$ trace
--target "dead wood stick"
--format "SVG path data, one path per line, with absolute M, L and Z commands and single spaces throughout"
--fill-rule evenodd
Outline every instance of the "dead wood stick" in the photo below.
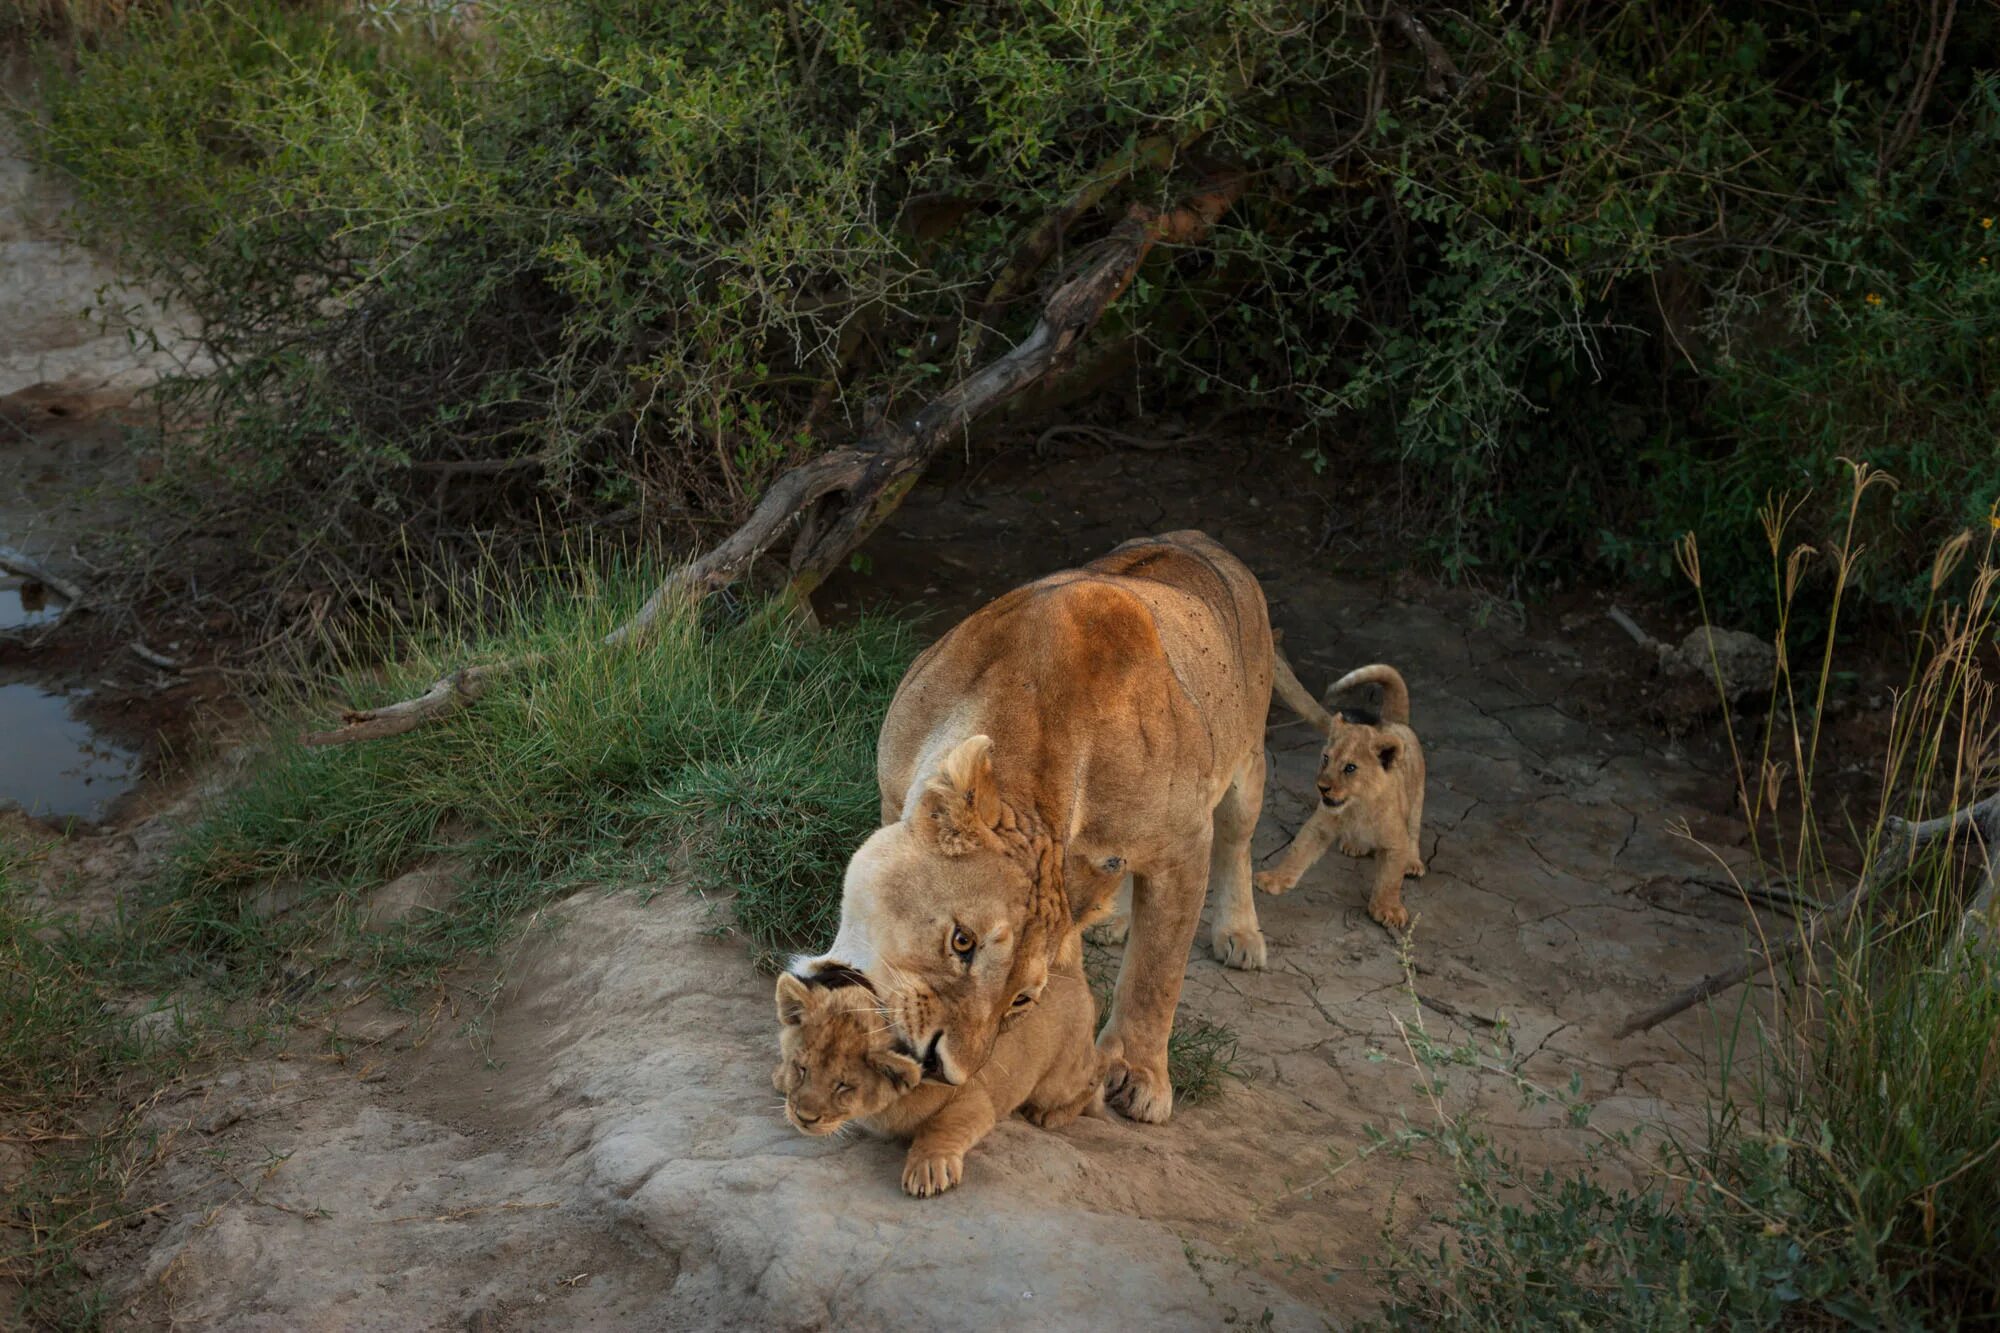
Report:
M 1386 7 L 1386 14 L 1398 29 L 1422 53 L 1426 68 L 1425 83 L 1427 93 L 1434 98 L 1442 98 L 1462 81 L 1462 76 L 1448 54 L 1423 22 L 1400 5 L 1391 0 Z
M 0 566 L 47 586 L 63 599 L 68 610 L 85 601 L 85 594 L 81 588 L 67 580 L 54 574 L 32 558 L 12 547 L 0 546 Z
M 1101 246 L 1097 257 L 1050 295 L 1035 326 L 1018 345 L 949 388 L 901 422 L 880 422 L 853 448 L 832 451 L 786 472 L 771 485 L 742 526 L 711 550 L 668 576 L 633 617 L 606 635 L 607 646 L 641 642 L 671 606 L 692 604 L 741 578 L 789 527 L 823 499 L 844 497 L 840 507 L 813 523 L 791 555 L 792 589 L 801 596 L 809 593 L 894 510 L 938 449 L 978 417 L 1067 364 L 1074 348 L 1133 281 L 1146 258 L 1159 245 L 1191 244 L 1201 239 L 1242 194 L 1246 179 L 1235 173 L 1217 179 L 1179 208 L 1163 212 L 1136 205 Z M 399 735 L 474 702 L 494 680 L 542 660 L 537 657 L 463 668 L 437 680 L 423 695 L 378 709 L 349 711 L 339 728 L 302 737 L 307 745 L 341 744 Z
M 1606 611 L 1606 616 L 1628 634 L 1640 647 L 1657 656 L 1663 655 L 1667 650 L 1664 645 L 1650 636 L 1626 613 L 1620 608 L 1614 606 Z
M 542 654 L 485 665 L 464 667 L 434 682 L 424 694 L 378 709 L 349 711 L 343 714 L 341 726 L 331 731 L 307 733 L 300 738 L 302 745 L 315 746 L 379 739 L 400 735 L 476 701 L 495 680 L 540 663 Z
M 1921 846 L 1937 837 L 1955 838 L 1963 829 L 1977 826 L 1983 834 L 2000 823 L 2000 792 L 1945 816 L 1912 824 L 1893 816 L 1885 821 L 1885 842 L 1852 891 L 1806 923 L 1797 934 L 1769 952 L 1707 978 L 1660 1005 L 1627 1020 L 1613 1035 L 1620 1039 L 1643 1032 L 1705 1000 L 1794 957 L 1819 939 L 1823 928 L 1831 921 L 1845 922 L 1894 877 L 1894 872 L 1908 866 L 1910 859 Z

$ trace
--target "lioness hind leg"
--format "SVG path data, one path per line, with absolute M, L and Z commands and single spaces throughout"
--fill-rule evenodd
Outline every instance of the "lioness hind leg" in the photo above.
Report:
M 1245 759 L 1214 812 L 1209 877 L 1209 897 L 1213 905 L 1212 948 L 1218 959 L 1231 968 L 1260 971 L 1267 961 L 1267 945 L 1257 923 L 1251 876 L 1251 843 L 1261 810 L 1265 777 L 1265 757 L 1260 745 Z
M 1258 890 L 1273 894 L 1284 893 L 1295 887 L 1298 881 L 1324 854 L 1333 841 L 1339 818 L 1337 812 L 1317 804 L 1305 823 L 1301 827 L 1278 864 L 1270 870 L 1257 873 L 1252 881 Z

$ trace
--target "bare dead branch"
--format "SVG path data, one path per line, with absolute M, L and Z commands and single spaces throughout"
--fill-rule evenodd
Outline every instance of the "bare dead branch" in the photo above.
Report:
M 792 589 L 802 596 L 810 592 L 893 511 L 939 448 L 981 415 L 1066 365 L 1076 346 L 1132 281 L 1155 246 L 1192 244 L 1202 238 L 1243 193 L 1245 178 L 1233 174 L 1215 180 L 1179 208 L 1163 212 L 1135 205 L 1087 266 L 1051 293 L 1034 328 L 1016 347 L 964 378 L 901 422 L 879 421 L 854 448 L 832 451 L 789 470 L 771 485 L 742 526 L 714 548 L 666 578 L 634 616 L 605 637 L 608 646 L 641 642 L 671 606 L 692 604 L 739 579 L 800 517 L 811 514 L 791 555 Z M 540 661 L 530 657 L 461 669 L 438 680 L 421 696 L 378 709 L 349 711 L 335 730 L 308 734 L 302 742 L 314 745 L 340 744 L 400 735 L 474 702 L 494 680 Z
M 0 567 L 45 585 L 59 595 L 66 604 L 66 609 L 75 607 L 85 600 L 85 593 L 80 587 L 53 573 L 24 553 L 7 546 L 0 546 Z
M 1423 22 L 1400 5 L 1391 0 L 1386 7 L 1387 17 L 1423 56 L 1426 68 L 1425 85 L 1427 93 L 1434 98 L 1441 98 L 1463 81 L 1462 76 L 1449 55 Z
M 1951 839 L 1970 829 L 1976 829 L 1989 849 L 1988 876 L 1994 873 L 1990 850 L 2000 843 L 2000 793 L 1944 816 L 1914 824 L 1893 817 L 1885 822 L 1885 841 L 1852 891 L 1826 910 L 1814 916 L 1795 935 L 1771 951 L 1709 977 L 1653 1009 L 1630 1018 L 1613 1035 L 1622 1039 L 1646 1030 L 1801 953 L 1822 938 L 1826 925 L 1847 922 L 1902 869 L 1906 869 L 1921 846 L 1940 837 Z

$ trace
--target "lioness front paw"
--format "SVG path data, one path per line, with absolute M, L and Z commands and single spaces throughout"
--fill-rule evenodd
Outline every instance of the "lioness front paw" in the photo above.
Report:
M 1369 914 L 1376 922 L 1393 931 L 1400 931 L 1408 927 L 1409 915 L 1400 899 L 1371 899 L 1368 908 Z
M 1232 929 L 1217 928 L 1212 934 L 1211 945 L 1216 957 L 1226 966 L 1240 970 L 1263 970 L 1267 960 L 1267 944 L 1261 932 L 1254 926 Z
M 1277 871 L 1260 871 L 1253 874 L 1253 885 L 1256 890 L 1274 895 L 1286 893 L 1296 886 L 1297 878 Z
M 1101 945 L 1114 946 L 1124 943 L 1129 933 L 1129 918 L 1122 915 L 1108 918 L 1087 928 L 1085 932 L 1086 938 L 1092 942 Z
M 1131 1120 L 1155 1124 L 1166 1123 L 1173 1110 L 1173 1089 L 1164 1071 L 1156 1072 L 1127 1064 L 1121 1057 L 1108 1062 L 1104 1087 L 1106 1103 Z
M 920 1153 L 913 1145 L 906 1159 L 902 1177 L 902 1187 L 905 1193 L 915 1197 L 932 1197 L 956 1186 L 962 1178 L 964 1158 L 962 1152 L 929 1150 Z

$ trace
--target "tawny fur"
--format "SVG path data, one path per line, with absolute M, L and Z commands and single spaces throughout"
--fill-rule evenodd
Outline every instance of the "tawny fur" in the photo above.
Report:
M 1260 968 L 1267 958 L 1250 884 L 1250 841 L 1261 809 L 1264 778 L 1263 730 L 1271 695 L 1271 637 L 1264 595 L 1250 571 L 1205 534 L 1184 532 L 1130 542 L 1091 564 L 1013 590 L 959 623 L 910 666 L 884 721 L 877 754 L 883 825 L 854 854 L 844 878 L 840 930 L 827 953 L 793 963 L 802 977 L 848 967 L 868 977 L 898 1035 L 944 1082 L 963 1083 L 987 1060 L 1000 1019 L 1018 997 L 1038 991 L 1066 938 L 1107 914 L 1121 881 L 1133 882 L 1132 933 L 1102 1036 L 1107 1100 L 1131 1118 L 1160 1123 L 1172 1112 L 1166 1045 L 1206 892 L 1213 904 L 1211 948 L 1230 967 Z
M 1101 1082 L 1093 1037 L 1097 1010 L 1081 968 L 1080 949 L 1071 947 L 1058 959 L 1041 996 L 1004 1022 L 990 1058 L 960 1087 L 921 1082 L 920 1063 L 895 1049 L 895 1039 L 879 1000 L 865 986 L 814 987 L 787 973 L 777 983 L 781 1060 L 772 1075 L 775 1088 L 786 1095 L 786 1119 L 804 1134 L 827 1135 L 852 1122 L 886 1136 L 911 1140 L 901 1179 L 904 1192 L 923 1198 L 951 1189 L 962 1180 L 965 1157 L 995 1125 L 1018 1110 L 1039 1126 L 1058 1129 L 1082 1114 L 1102 1114 Z
M 1372 918 L 1392 931 L 1406 928 L 1410 919 L 1402 898 L 1403 877 L 1425 874 L 1420 842 L 1426 766 L 1420 743 L 1410 725 L 1408 685 L 1393 667 L 1378 663 L 1347 673 L 1328 690 L 1329 699 L 1371 683 L 1382 687 L 1381 723 L 1372 725 L 1329 712 L 1307 693 L 1280 652 L 1274 663 L 1274 689 L 1281 701 L 1320 728 L 1326 739 L 1316 781 L 1321 800 L 1274 868 L 1253 877 L 1256 889 L 1273 894 L 1288 892 L 1333 843 L 1349 856 L 1374 855 L 1377 874 L 1367 907 Z

